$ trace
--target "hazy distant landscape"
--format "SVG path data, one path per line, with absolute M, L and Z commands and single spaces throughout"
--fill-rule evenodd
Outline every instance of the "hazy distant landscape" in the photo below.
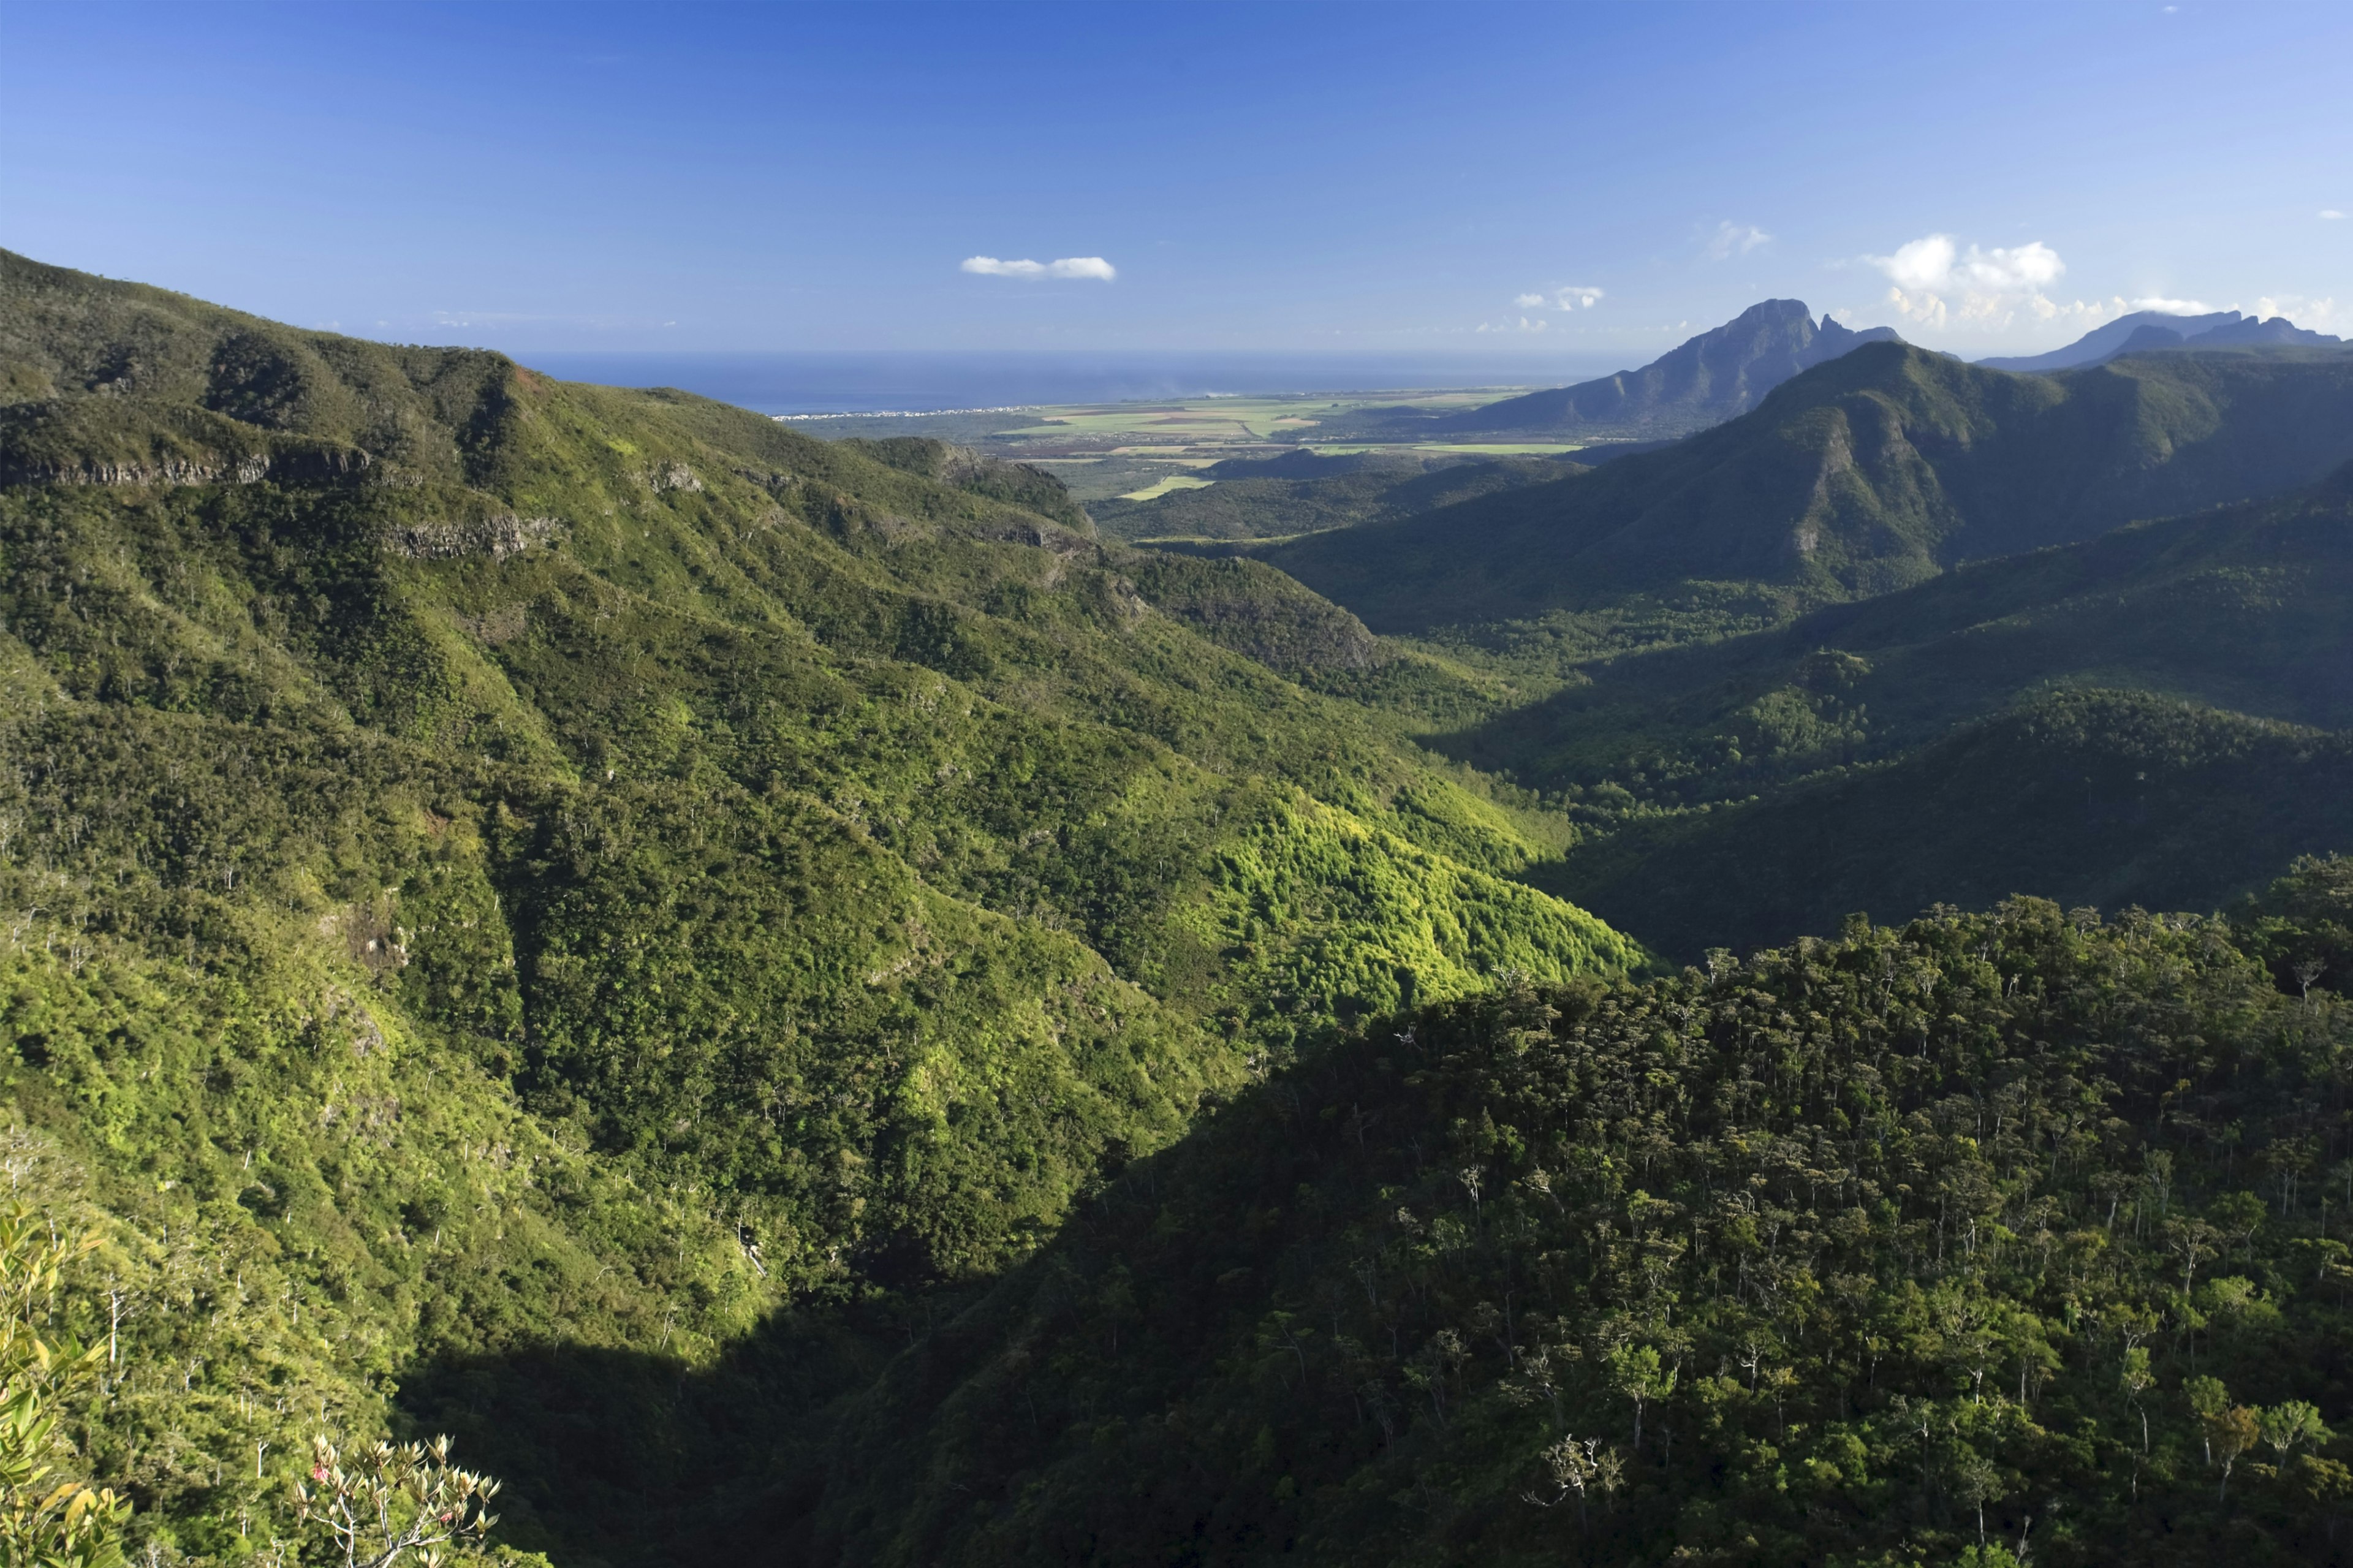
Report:
M 16 15 L 0 67 L 0 1537 L 9 1568 L 869 1568 L 1085 1563 L 2078 1568 L 2353 1563 L 2353 363 L 2333 78 L 2353 34 L 2327 8 L 1971 15 L 1694 8 L 1271 11 L 1241 29 L 1134 10 L 572 7 L 522 12 L 127 6 Z

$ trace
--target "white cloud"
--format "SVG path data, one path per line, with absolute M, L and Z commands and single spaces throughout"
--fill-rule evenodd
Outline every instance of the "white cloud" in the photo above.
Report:
M 1116 278 L 1116 269 L 1101 257 L 1063 258 L 1044 263 L 1030 259 L 1001 260 L 993 257 L 973 256 L 960 262 L 960 269 L 972 274 L 1038 279 L 1077 279 L 1110 281 Z
M 1773 237 L 1759 227 L 1724 220 L 1705 243 L 1706 253 L 1711 259 L 1721 261 L 1742 256 L 1761 246 L 1769 243 Z
M 2284 316 L 2299 327 L 2324 331 L 2340 331 L 2353 327 L 2353 307 L 2341 311 L 2334 297 L 2260 297 L 2254 303 L 2254 313 L 2261 318 Z
M 2085 306 L 2059 306 L 2043 292 L 2066 271 L 2057 253 L 2038 240 L 2018 247 L 1984 248 L 1973 244 L 1963 249 L 1951 235 L 1931 234 L 1899 246 L 1890 256 L 1867 256 L 1862 259 L 1883 271 L 1892 282 L 1887 302 L 1906 320 L 1936 329 L 1957 323 L 1997 329 L 2010 325 L 2022 310 L 2041 321 L 2084 312 Z
M 2341 210 L 2334 209 L 2322 209 L 2316 215 L 2320 220 L 2341 221 L 2346 217 L 2346 214 Z
M 1890 256 L 1864 258 L 1883 270 L 1901 289 L 1947 292 L 1965 288 L 2013 293 L 2037 289 L 2055 281 L 2064 271 L 2064 264 L 2055 252 L 2039 241 L 2011 249 L 1998 247 L 1989 250 L 1971 245 L 1964 254 L 1950 235 L 1933 234 L 1901 246 Z
M 2117 300 L 2118 305 L 2126 306 L 2129 311 L 2155 311 L 2172 315 L 2189 316 L 2213 313 L 2219 309 L 2201 301 L 2158 297 L 2147 297 L 2126 301 Z M 2127 313 L 2127 310 L 2119 310 L 2118 314 Z
M 1524 310 L 1550 307 L 1562 311 L 1570 311 L 1581 307 L 1591 310 L 1605 295 L 1605 290 L 1598 287 L 1579 286 L 1567 286 L 1554 289 L 1550 293 L 1526 292 L 1514 296 L 1513 305 Z

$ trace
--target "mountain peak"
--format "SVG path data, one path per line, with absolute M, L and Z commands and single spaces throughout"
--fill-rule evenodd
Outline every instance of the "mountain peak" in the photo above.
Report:
M 1567 431 L 1648 436 L 1682 435 L 1746 413 L 1772 389 L 1799 374 L 1872 341 L 1901 341 L 1890 327 L 1854 331 L 1824 315 L 1818 324 L 1804 300 L 1775 299 L 1753 304 L 1729 322 L 1700 333 L 1646 366 L 1577 384 L 1506 399 L 1436 422 L 1444 431 Z
M 1746 309 L 1728 324 L 1715 331 L 1724 331 L 1751 323 L 1811 321 L 1810 309 L 1802 300 L 1765 300 Z

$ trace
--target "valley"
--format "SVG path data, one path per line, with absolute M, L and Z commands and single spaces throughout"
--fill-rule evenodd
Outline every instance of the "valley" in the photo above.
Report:
M 54 1233 L 90 1240 L 13 1310 L 83 1371 L 39 1382 L 60 1462 L 131 1502 L 121 1541 L 153 1564 L 324 1560 L 287 1499 L 312 1447 L 444 1434 L 503 1486 L 484 1559 L 520 1567 L 1086 1562 L 2049 1563 L 2348 1561 L 2353 1228 L 2353 352 L 2255 324 L 2033 372 L 1983 367 L 1770 300 L 1639 370 L 1574 386 L 1228 398 L 793 425 L 682 392 L 560 382 L 500 353 L 377 343 L 0 252 L 0 998 L 15 1262 Z
M 825 438 L 928 438 L 976 446 L 1007 460 L 1029 463 L 1056 475 L 1082 503 L 1147 499 L 1201 481 L 1201 471 L 1227 460 L 1263 460 L 1295 452 L 1338 456 L 1377 453 L 1417 461 L 1502 455 L 1560 455 L 1579 449 L 1572 440 L 1505 444 L 1442 438 L 1422 432 L 1391 437 L 1384 416 L 1402 416 L 1419 422 L 1494 401 L 1498 388 L 1345 394 L 1300 393 L 1282 395 L 1218 395 L 1103 405 L 1050 405 L 994 416 L 912 414 L 883 418 L 840 416 L 783 422 Z

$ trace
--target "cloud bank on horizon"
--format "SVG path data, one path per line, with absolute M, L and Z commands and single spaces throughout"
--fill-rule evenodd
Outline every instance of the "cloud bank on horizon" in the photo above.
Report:
M 2085 329 L 2135 311 L 2191 316 L 2242 308 L 2238 304 L 2166 296 L 2060 300 L 2052 292 L 2068 269 L 2057 250 L 2039 240 L 2012 247 L 1964 247 L 1954 236 L 1936 231 L 1903 244 L 1885 255 L 1865 255 L 1861 260 L 1886 276 L 1890 285 L 1882 304 L 1905 322 L 1932 330 L 2001 333 L 2022 321 Z M 2267 296 L 2254 302 L 2258 316 L 2290 314 L 2302 325 L 2325 329 L 2337 323 L 2335 298 Z
M 1033 279 L 1063 279 L 1111 281 L 1116 279 L 1116 268 L 1102 257 L 1064 258 L 1043 263 L 1031 259 L 1003 259 L 976 254 L 960 262 L 960 270 L 970 274 Z

